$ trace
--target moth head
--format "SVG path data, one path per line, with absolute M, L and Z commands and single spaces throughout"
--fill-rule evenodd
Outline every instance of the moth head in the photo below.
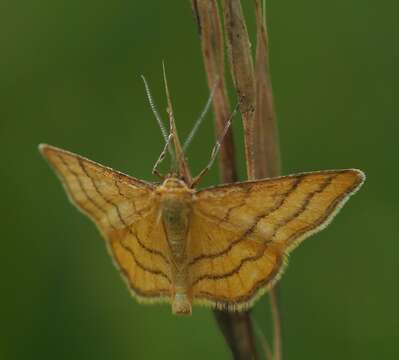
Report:
M 173 175 L 168 175 L 170 176 L 166 177 L 162 185 L 162 187 L 169 190 L 176 189 L 187 189 L 188 187 L 184 180 L 180 179 L 177 177 Z

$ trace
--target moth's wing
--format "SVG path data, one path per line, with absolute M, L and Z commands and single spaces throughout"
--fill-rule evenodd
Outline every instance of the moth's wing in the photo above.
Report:
M 61 181 L 72 203 L 95 223 L 105 238 L 107 245 L 112 257 L 132 292 L 139 300 L 148 301 L 169 301 L 170 287 L 170 269 L 167 244 L 163 227 L 156 226 L 158 206 L 153 196 L 154 186 L 116 171 L 75 154 L 47 145 L 41 145 L 39 149 L 54 169 Z
M 277 178 L 239 183 L 207 189 L 198 192 L 193 207 L 193 214 L 190 232 L 190 267 L 193 301 L 230 310 L 243 310 L 249 307 L 259 295 L 268 290 L 279 277 L 283 270 L 286 254 L 308 236 L 324 228 L 331 220 L 350 195 L 358 189 L 364 180 L 364 174 L 358 170 L 339 170 L 299 174 Z

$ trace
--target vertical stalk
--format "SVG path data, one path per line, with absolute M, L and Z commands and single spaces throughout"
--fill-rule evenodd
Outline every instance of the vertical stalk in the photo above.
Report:
M 281 172 L 281 167 L 279 141 L 277 125 L 273 102 L 272 88 L 270 76 L 268 52 L 268 38 L 266 25 L 265 10 L 259 0 L 254 0 L 256 11 L 257 41 L 255 66 L 257 98 L 256 103 L 254 131 L 254 147 L 253 151 L 254 159 L 254 174 L 255 178 L 262 178 L 279 176 Z M 282 360 L 282 335 L 281 316 L 279 306 L 279 284 L 276 284 L 269 292 L 272 318 L 274 339 L 273 344 L 274 356 L 274 360 Z
M 243 118 L 245 151 L 248 179 L 255 179 L 277 176 L 280 172 L 280 159 L 277 128 L 274 110 L 268 58 L 268 40 L 262 6 L 259 0 L 254 0 L 257 30 L 257 41 L 255 61 L 252 56 L 250 42 L 240 0 L 221 0 L 224 26 L 230 69 L 235 89 L 239 99 L 240 112 Z M 224 49 L 222 23 L 218 10 L 217 0 L 192 0 L 194 13 L 197 19 L 201 41 L 204 62 L 210 90 L 218 81 L 213 102 L 217 135 L 221 133 L 229 116 L 230 110 L 225 83 L 224 62 Z M 249 312 L 237 313 L 230 313 L 215 311 L 214 313 L 220 328 L 232 352 L 235 359 L 257 359 L 257 355 L 251 318 Z M 237 175 L 232 134 L 231 128 L 222 145 L 220 161 L 220 169 L 222 182 L 232 182 L 237 180 Z M 274 360 L 281 360 L 281 323 L 277 297 L 277 290 L 272 289 L 270 293 L 271 310 L 274 327 Z
M 246 25 L 240 0 L 222 0 L 224 23 L 231 72 L 235 89 L 239 99 L 240 109 L 243 121 L 244 133 L 245 152 L 248 178 L 253 180 L 255 175 L 254 162 L 255 158 L 253 153 L 254 149 L 254 124 L 256 104 L 256 89 L 254 68 L 250 45 L 249 37 Z
M 211 90 L 216 85 L 213 101 L 213 106 L 215 117 L 215 124 L 217 136 L 221 134 L 230 115 L 231 111 L 228 99 L 225 82 L 224 42 L 221 21 L 216 0 L 192 0 L 193 8 L 197 21 L 201 41 L 201 45 L 205 69 L 207 74 L 208 85 Z M 250 314 L 248 312 L 238 313 L 229 313 L 217 310 L 214 310 L 214 315 L 220 329 L 233 355 L 234 359 L 240 359 L 244 360 L 257 359 L 255 341 Z M 221 146 L 219 167 L 220 171 L 220 176 L 223 183 L 228 183 L 237 181 L 237 171 L 232 130 L 230 127 Z
M 215 124 L 217 137 L 223 132 L 231 112 L 227 94 L 225 76 L 224 46 L 222 28 L 216 0 L 193 0 L 193 9 L 196 16 L 201 42 L 204 65 L 206 70 L 209 89 L 213 89 L 216 84 L 213 100 L 213 108 L 215 116 Z M 220 159 L 219 166 L 221 179 L 223 183 L 228 183 L 237 181 L 237 172 L 233 136 L 231 127 L 226 134 L 220 149 Z

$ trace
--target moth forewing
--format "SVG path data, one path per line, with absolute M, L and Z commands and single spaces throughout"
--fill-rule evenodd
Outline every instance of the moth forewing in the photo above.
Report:
M 244 310 L 251 306 L 258 297 L 272 286 L 281 276 L 288 253 L 302 240 L 326 226 L 348 198 L 352 194 L 358 189 L 364 180 L 364 175 L 360 170 L 348 170 L 326 171 L 300 174 L 271 179 L 252 181 L 219 186 L 198 192 L 194 210 L 195 215 L 191 226 L 197 229 L 198 237 L 197 246 L 193 250 L 190 266 L 194 276 L 192 291 L 196 302 L 230 310 Z
M 86 215 L 92 219 L 104 237 L 115 263 L 120 270 L 133 294 L 141 301 L 145 302 L 162 301 L 169 301 L 172 283 L 167 245 L 163 228 L 156 225 L 157 221 L 157 207 L 154 201 L 154 186 L 116 171 L 75 154 L 47 145 L 41 145 L 40 150 L 59 177 L 73 204 Z

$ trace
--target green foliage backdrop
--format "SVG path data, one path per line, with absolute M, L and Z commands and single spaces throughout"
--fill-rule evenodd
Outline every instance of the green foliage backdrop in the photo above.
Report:
M 186 135 L 208 96 L 198 39 L 189 1 L 132 1 L 23 0 L 2 2 L 0 20 L 1 55 L 0 59 L 1 229 L 1 292 L 0 359 L 186 359 L 229 359 L 229 353 L 208 309 L 196 308 L 191 318 L 172 317 L 168 306 L 143 306 L 132 300 L 109 259 L 102 240 L 94 226 L 68 203 L 60 184 L 38 153 L 37 143 L 46 142 L 68 149 L 140 178 L 151 180 L 151 168 L 161 149 L 162 140 L 146 100 L 139 74 L 146 74 L 161 110 L 165 107 L 161 73 L 161 60 L 166 62 L 180 133 Z M 364 187 L 348 204 L 328 229 L 306 241 L 291 257 L 291 263 L 282 281 L 282 313 L 284 321 L 284 351 L 286 359 L 386 359 L 398 357 L 398 235 L 394 226 L 398 216 L 398 65 L 399 57 L 397 15 L 399 5 L 393 1 L 379 2 L 359 0 L 327 2 L 306 0 L 293 2 L 268 1 L 272 77 L 280 130 L 284 173 L 336 168 L 358 167 L 367 173 L 368 179 Z M 213 143 L 213 125 L 210 117 L 195 139 L 188 158 L 196 172 L 206 163 Z M 269 335 L 270 314 L 265 297 L 255 307 L 254 314 L 260 327 Z M 217 173 L 215 168 L 202 185 L 217 183 Z M 238 149 L 241 158 L 240 123 L 236 121 Z M 245 1 L 247 16 L 251 18 L 252 1 Z

